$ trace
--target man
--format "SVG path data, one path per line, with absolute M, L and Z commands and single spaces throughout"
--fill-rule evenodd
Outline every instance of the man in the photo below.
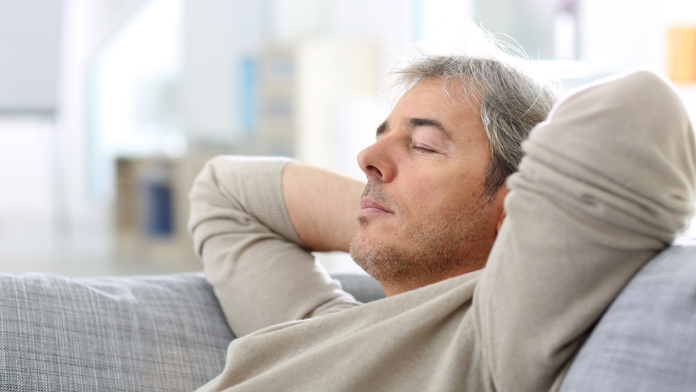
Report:
M 545 117 L 554 95 L 509 66 L 489 59 L 433 58 L 419 64 L 432 66 L 427 73 L 404 71 L 414 83 L 378 130 L 378 140 L 357 158 L 369 181 L 366 186 L 340 176 L 286 161 L 221 158 L 212 161 L 200 175 L 192 192 L 191 228 L 208 277 L 214 287 L 233 331 L 240 337 L 230 345 L 225 371 L 202 390 L 320 390 L 324 391 L 411 390 L 531 391 L 557 389 L 571 360 L 594 323 L 632 274 L 674 238 L 689 216 L 694 193 L 694 144 L 689 121 L 675 93 L 655 75 L 643 71 L 582 91 L 561 104 L 526 144 L 527 158 L 506 188 L 503 181 L 515 168 L 521 152 L 501 147 L 518 145 L 530 127 Z M 379 281 L 389 298 L 359 306 L 315 264 L 307 250 L 348 250 L 357 262 Z M 515 76 L 490 89 L 491 69 Z M 491 121 L 491 104 L 510 110 L 512 115 Z M 508 120 L 527 118 L 529 127 L 511 125 Z M 499 124 L 513 131 L 494 133 Z
M 276 166 L 283 167 L 282 204 L 272 200 L 270 208 L 286 208 L 291 223 L 282 229 L 274 228 L 283 237 L 314 251 L 348 250 L 352 240 L 351 255 L 363 268 L 380 282 L 388 296 L 483 268 L 503 217 L 502 202 L 506 191 L 504 180 L 517 169 L 522 153 L 520 145 L 534 125 L 545 119 L 556 98 L 554 90 L 501 61 L 490 58 L 433 56 L 411 62 L 397 71 L 399 88 L 409 90 L 400 100 L 389 117 L 378 129 L 377 142 L 359 155 L 358 159 L 369 180 L 367 184 L 311 167 L 276 159 Z M 313 309 L 321 304 L 334 308 L 333 300 L 352 307 L 355 301 L 336 289 L 305 251 L 273 250 L 266 245 L 230 252 L 230 246 L 247 243 L 253 231 L 243 228 L 239 238 L 209 249 L 221 249 L 216 256 L 203 256 L 208 278 L 222 297 L 268 296 L 263 302 L 277 305 L 252 316 L 257 310 L 236 304 L 225 310 L 233 330 L 238 336 L 281 322 L 305 318 L 323 311 Z M 253 170 L 254 161 L 231 162 L 228 157 L 210 165 L 218 170 Z M 278 292 L 296 292 L 304 286 L 303 297 L 288 298 L 286 305 L 275 298 Z M 281 269 L 274 254 L 284 258 L 295 257 L 313 262 L 284 262 Z M 387 219 L 379 219 L 380 208 L 368 208 L 371 202 L 389 210 Z M 232 185 L 237 173 L 215 175 Z M 254 281 L 253 291 L 238 282 Z M 311 301 L 309 308 L 294 309 Z M 242 267 L 247 259 L 248 255 L 250 269 Z M 226 273 L 233 264 L 238 271 Z M 277 283 L 269 274 L 280 275 Z M 234 253 L 244 257 L 229 260 Z M 199 206 L 194 195 L 194 210 Z M 276 212 L 284 219 L 285 211 Z M 392 235 L 398 225 L 401 231 Z M 359 231 L 358 216 L 362 227 Z

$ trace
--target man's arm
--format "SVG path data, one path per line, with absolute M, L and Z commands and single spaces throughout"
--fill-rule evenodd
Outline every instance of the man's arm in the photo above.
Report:
M 312 169 L 305 171 L 298 165 L 300 174 L 296 179 L 291 171 L 282 175 L 288 160 L 232 157 L 218 157 L 208 163 L 196 179 L 190 195 L 191 209 L 189 228 L 192 234 L 196 251 L 203 261 L 206 277 L 213 287 L 230 326 L 237 336 L 242 336 L 259 329 L 283 322 L 315 316 L 324 312 L 358 305 L 352 297 L 340 289 L 340 284 L 332 280 L 303 245 L 303 240 L 324 248 L 341 241 L 330 240 L 331 233 L 317 234 L 304 224 L 321 221 L 320 213 L 331 211 L 329 201 L 322 209 L 314 210 L 308 206 L 321 204 L 317 198 L 332 200 L 332 191 L 336 193 L 335 199 L 346 190 L 325 188 L 320 174 L 317 178 L 300 178 L 302 174 L 312 174 Z M 286 210 L 281 182 L 286 184 L 293 213 L 303 236 L 297 236 Z M 330 221 L 337 216 L 349 216 L 345 213 L 325 216 Z M 303 214 L 311 215 L 312 219 L 299 216 Z M 332 222 L 328 227 L 343 225 Z M 303 189 L 295 189 L 299 184 Z
M 546 391 L 558 388 L 562 375 L 594 324 L 635 272 L 672 241 L 692 213 L 696 170 L 694 135 L 684 108 L 674 91 L 662 80 L 651 72 L 641 71 L 578 92 L 559 105 L 546 122 L 537 127 L 524 145 L 526 153 L 519 170 L 508 182 L 510 192 L 505 201 L 507 215 L 476 290 L 472 310 L 477 320 L 474 331 L 482 346 L 485 365 L 492 370 L 494 383 L 498 391 Z
M 307 165 L 291 162 L 286 165 L 283 174 L 283 194 L 289 217 L 296 232 L 303 244 L 308 248 L 314 251 L 347 251 L 351 240 L 358 230 L 357 217 L 360 207 L 360 201 L 362 193 L 365 187 L 364 183 L 335 173 Z

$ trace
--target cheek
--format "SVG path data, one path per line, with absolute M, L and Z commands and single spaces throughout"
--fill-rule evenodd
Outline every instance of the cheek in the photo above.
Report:
M 483 181 L 479 178 L 471 178 L 460 172 L 459 174 L 440 178 L 428 178 L 413 184 L 409 193 L 408 213 L 424 218 L 428 217 L 435 220 L 438 216 L 450 217 L 460 214 L 462 210 L 468 210 L 473 206 L 480 205 L 483 189 Z
M 456 200 L 461 200 L 461 196 L 456 193 L 448 192 L 448 186 L 452 185 L 441 181 L 421 181 L 408 188 L 407 197 L 405 201 L 405 215 L 421 220 L 434 217 L 452 210 Z

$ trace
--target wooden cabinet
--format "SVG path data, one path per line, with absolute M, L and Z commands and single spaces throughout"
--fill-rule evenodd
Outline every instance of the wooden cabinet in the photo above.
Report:
M 116 201 L 114 205 L 114 217 L 115 249 L 119 257 L 161 263 L 199 263 L 193 249 L 193 244 L 187 229 L 189 210 L 188 195 L 195 178 L 208 160 L 218 154 L 197 154 L 175 159 L 163 157 L 119 157 L 116 162 Z

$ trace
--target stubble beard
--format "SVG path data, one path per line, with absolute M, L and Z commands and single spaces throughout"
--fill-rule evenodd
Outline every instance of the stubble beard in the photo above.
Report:
M 487 217 L 485 213 L 487 202 L 482 198 L 477 205 L 462 205 L 456 218 L 447 219 L 430 217 L 429 221 L 438 224 L 434 227 L 427 227 L 422 221 L 410 224 L 402 223 L 400 230 L 403 234 L 401 245 L 394 242 L 381 241 L 366 237 L 362 232 L 370 223 L 371 217 L 358 218 L 361 230 L 351 241 L 349 250 L 353 260 L 378 281 L 391 281 L 427 275 L 443 274 L 450 270 L 459 270 L 466 264 L 477 264 L 484 263 L 490 248 L 490 243 L 485 240 L 484 230 L 487 225 Z M 396 207 L 394 201 L 383 195 L 376 189 L 368 184 L 366 191 L 373 195 L 377 194 L 380 200 L 388 200 L 391 207 Z M 399 214 L 401 209 L 395 208 L 395 213 Z

